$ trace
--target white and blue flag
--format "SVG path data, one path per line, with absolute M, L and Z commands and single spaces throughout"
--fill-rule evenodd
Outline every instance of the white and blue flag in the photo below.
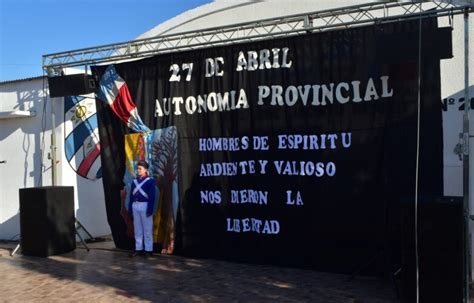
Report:
M 85 96 L 69 96 L 65 97 L 64 114 L 65 138 L 65 152 L 67 160 L 74 171 L 81 176 L 90 180 L 96 180 L 101 178 L 100 141 L 98 131 L 98 121 L 96 111 L 95 99 L 94 95 L 89 95 Z

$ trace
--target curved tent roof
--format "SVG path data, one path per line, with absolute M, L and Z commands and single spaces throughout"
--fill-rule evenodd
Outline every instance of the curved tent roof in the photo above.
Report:
M 300 0 L 296 1 L 282 0 L 216 0 L 212 2 L 187 11 L 169 20 L 162 23 L 136 38 L 141 39 L 154 37 L 165 34 L 174 34 L 184 32 L 247 22 L 257 21 L 263 19 L 271 18 L 324 10 L 334 8 L 364 4 L 372 1 L 362 0 Z

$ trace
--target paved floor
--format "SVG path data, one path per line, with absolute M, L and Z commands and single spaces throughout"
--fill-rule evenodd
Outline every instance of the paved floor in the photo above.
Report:
M 29 257 L 20 255 L 10 256 L 9 253 L 14 244 L 0 244 L 0 302 L 62 302 L 66 301 L 99 302 L 273 302 L 397 302 L 392 284 L 379 279 L 358 277 L 349 282 L 348 276 L 306 270 L 269 266 L 241 264 L 216 260 L 183 258 L 178 256 L 169 256 L 155 255 L 151 259 L 137 258 L 128 258 L 128 253 L 114 249 L 112 242 L 100 244 L 95 243 L 89 252 L 80 247 L 72 252 L 47 258 Z

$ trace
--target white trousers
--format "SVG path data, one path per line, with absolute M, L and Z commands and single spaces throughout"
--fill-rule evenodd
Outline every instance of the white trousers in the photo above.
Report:
M 134 224 L 135 246 L 135 250 L 139 251 L 143 250 L 143 239 L 144 241 L 145 251 L 149 252 L 153 252 L 153 241 L 152 237 L 153 225 L 153 216 L 146 217 L 147 206 L 147 202 L 133 202 L 132 207 Z

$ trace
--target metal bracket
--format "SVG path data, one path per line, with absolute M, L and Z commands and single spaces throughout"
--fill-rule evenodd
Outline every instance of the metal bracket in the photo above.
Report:
M 463 136 L 463 155 L 464 155 L 468 156 L 469 154 L 469 133 L 464 133 L 462 134 Z

